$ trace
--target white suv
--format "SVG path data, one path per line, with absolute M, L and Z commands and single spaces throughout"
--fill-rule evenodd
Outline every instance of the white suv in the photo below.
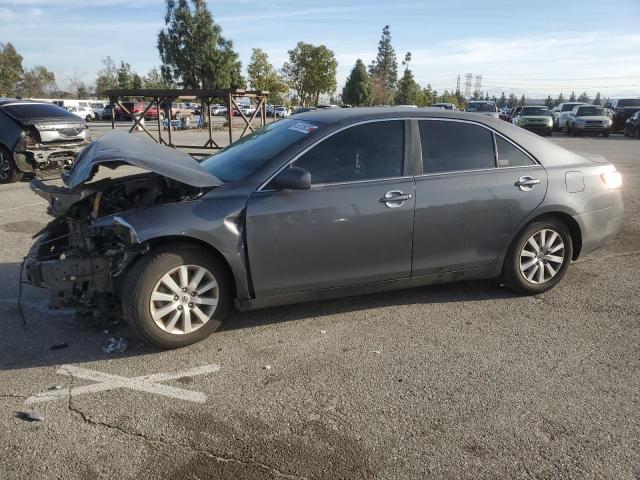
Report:
M 566 127 L 566 123 L 569 116 L 574 107 L 578 105 L 587 105 L 583 102 L 565 102 L 558 105 L 552 109 L 553 122 L 553 126 L 554 130 L 559 131 L 563 131 Z

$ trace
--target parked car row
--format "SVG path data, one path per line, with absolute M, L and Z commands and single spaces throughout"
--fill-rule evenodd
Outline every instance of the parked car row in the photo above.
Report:
M 544 105 L 534 106 L 518 106 L 508 110 L 504 110 L 498 115 L 501 119 L 527 129 L 550 137 L 553 131 L 563 131 L 569 135 L 590 134 L 608 136 L 612 133 L 623 131 L 626 136 L 636 136 L 640 135 L 638 124 L 640 109 L 640 99 L 618 99 L 610 102 L 604 106 L 588 104 L 584 102 L 563 102 L 550 110 Z

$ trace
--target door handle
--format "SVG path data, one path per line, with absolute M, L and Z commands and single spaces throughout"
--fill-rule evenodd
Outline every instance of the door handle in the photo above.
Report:
M 540 184 L 540 179 L 535 179 L 529 176 L 521 176 L 515 184 L 520 190 L 525 191 L 529 191 L 533 189 L 536 185 Z
M 380 202 L 385 203 L 388 207 L 392 208 L 396 208 L 402 206 L 406 200 L 410 200 L 413 196 L 410 194 L 405 194 L 401 191 L 390 191 L 385 194 L 385 196 L 379 199 Z

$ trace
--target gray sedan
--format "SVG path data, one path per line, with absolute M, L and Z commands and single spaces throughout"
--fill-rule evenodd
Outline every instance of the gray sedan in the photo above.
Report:
M 486 115 L 437 110 L 367 108 L 312 111 L 273 123 L 198 163 L 187 155 L 132 135 L 114 133 L 93 143 L 82 152 L 73 170 L 64 177 L 66 188 L 34 181 L 31 188 L 49 201 L 49 213 L 56 217 L 41 233 L 24 264 L 29 283 L 51 290 L 53 305 L 73 306 L 123 316 L 141 337 L 161 347 L 174 348 L 197 342 L 217 330 L 232 307 L 244 310 L 318 299 L 469 279 L 495 279 L 519 294 L 537 294 L 550 289 L 562 279 L 571 261 L 594 250 L 613 238 L 620 226 L 623 210 L 620 173 L 602 157 L 588 158 L 566 150 L 520 128 Z M 142 167 L 150 173 L 91 181 L 99 166 L 114 168 L 124 164 Z

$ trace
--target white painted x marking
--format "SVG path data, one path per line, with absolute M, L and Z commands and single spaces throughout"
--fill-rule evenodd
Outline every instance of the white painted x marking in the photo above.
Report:
M 64 365 L 59 368 L 56 373 L 93 381 L 98 383 L 82 386 L 57 390 L 50 390 L 33 395 L 25 400 L 26 404 L 42 403 L 72 396 L 76 396 L 121 388 L 140 391 L 198 403 L 204 403 L 208 396 L 203 393 L 165 385 L 158 383 L 197 375 L 218 372 L 221 366 L 217 364 L 210 364 L 182 371 L 133 377 L 127 377 L 95 371 L 71 365 Z

